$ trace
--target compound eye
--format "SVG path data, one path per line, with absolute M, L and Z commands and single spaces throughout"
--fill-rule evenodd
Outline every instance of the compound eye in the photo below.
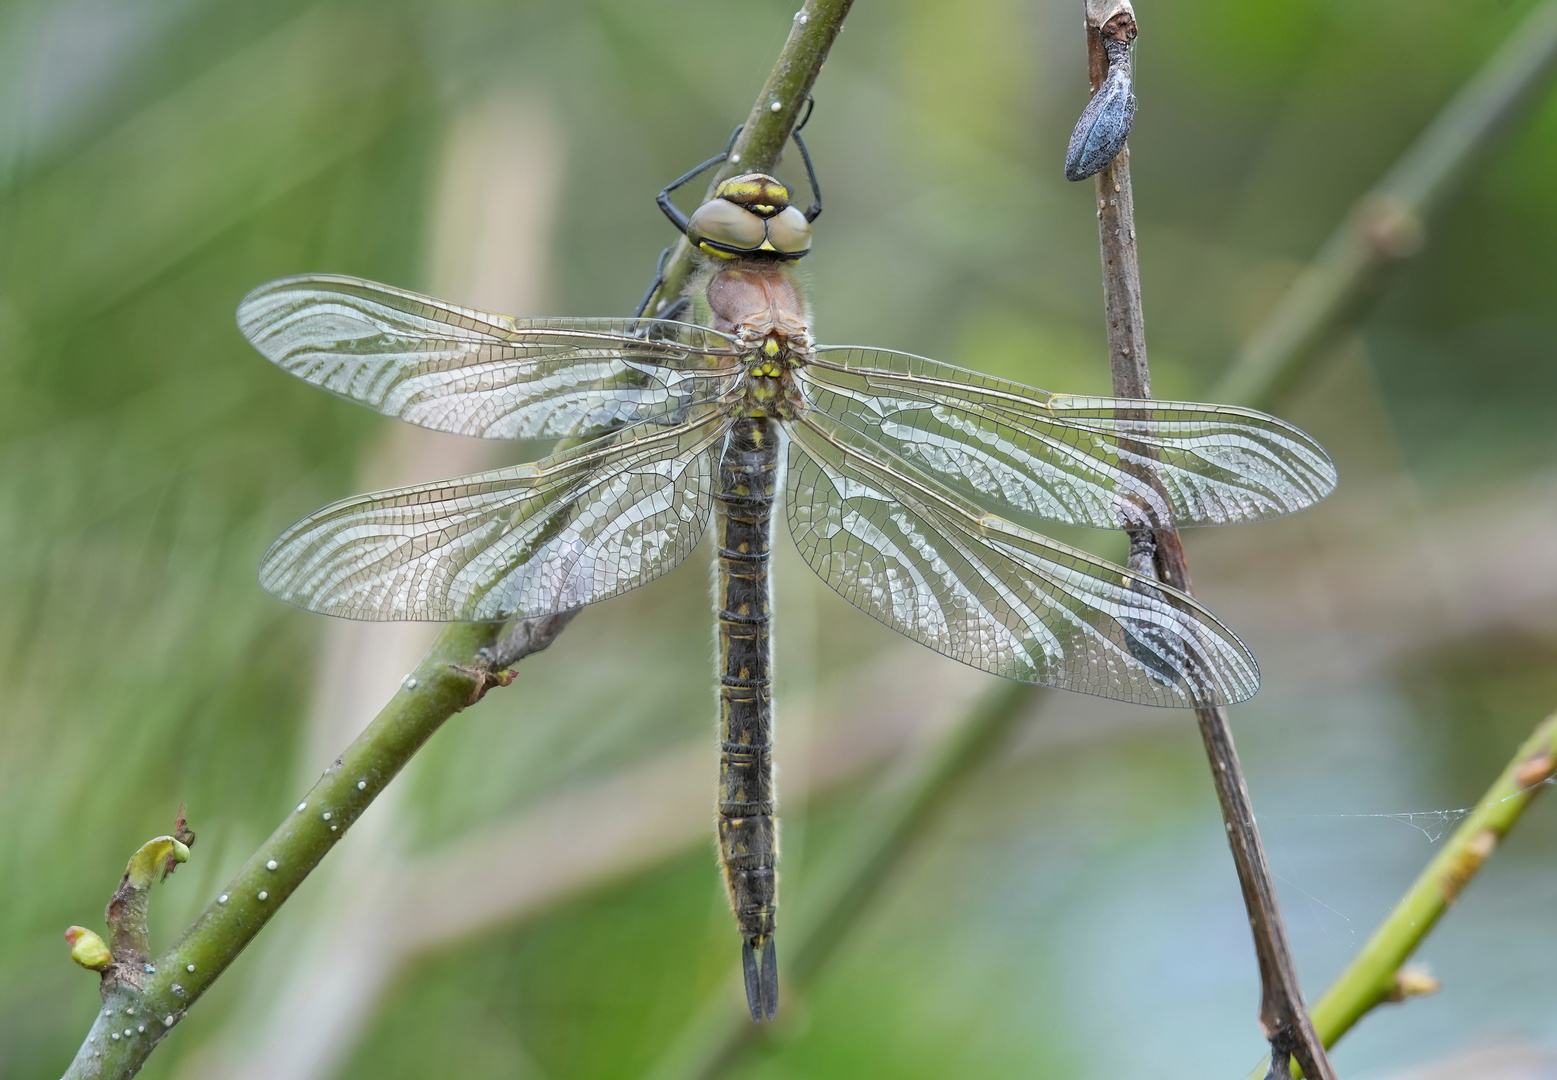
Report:
M 701 205 L 689 219 L 687 231 L 689 239 L 695 244 L 705 239 L 722 246 L 743 251 L 757 250 L 765 239 L 764 221 L 753 213 L 725 199 L 715 198 Z
M 811 242 L 811 226 L 801 211 L 792 206 L 785 209 L 767 221 L 767 237 L 773 248 L 782 254 L 793 254 L 802 253 L 808 250 Z

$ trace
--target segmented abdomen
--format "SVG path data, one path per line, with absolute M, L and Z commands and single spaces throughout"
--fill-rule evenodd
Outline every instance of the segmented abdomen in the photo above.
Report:
M 777 842 L 772 762 L 772 696 L 769 567 L 778 455 L 778 427 L 772 419 L 747 417 L 734 422 L 723 451 L 716 502 L 718 539 L 716 605 L 718 625 L 719 715 L 721 745 L 718 820 L 719 853 L 729 895 L 745 944 L 759 951 L 773 933 L 775 923 Z

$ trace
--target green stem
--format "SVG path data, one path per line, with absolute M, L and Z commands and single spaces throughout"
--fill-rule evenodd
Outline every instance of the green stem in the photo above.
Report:
M 447 626 L 398 693 L 330 767 L 287 818 L 178 940 L 145 969 L 139 986 L 125 980 L 109 990 L 94 1024 L 65 1078 L 129 1078 L 137 1073 L 151 1052 L 344 835 L 357 818 L 443 722 L 479 698 L 499 677 L 488 673 L 489 655 L 483 651 L 497 644 L 502 627 L 494 623 L 460 623 Z M 530 653 L 545 647 L 571 616 L 567 613 L 519 625 L 527 632 L 540 625 L 546 632 L 528 638 Z
M 864 823 L 811 882 L 806 892 L 821 899 L 799 917 L 780 966 L 784 982 L 780 1001 L 796 1002 L 835 953 L 836 949 L 890 878 L 893 869 L 959 788 L 977 771 L 1039 697 L 1039 687 L 1006 681 L 983 697 L 916 768 L 906 783 L 881 796 L 889 801 L 878 811 L 858 814 Z M 707 1080 L 724 1075 L 753 1047 L 782 1036 L 792 1006 L 784 1005 L 776 1026 L 751 1024 L 738 989 L 731 985 L 715 994 L 649 1074 L 655 1080 Z
M 1476 806 L 1318 1002 L 1310 1013 L 1317 1033 L 1327 1046 L 1333 1045 L 1375 1006 L 1410 995 L 1400 980 L 1401 967 L 1462 892 L 1557 769 L 1557 716 L 1555 712 L 1536 727 Z M 1259 1080 L 1268 1068 L 1268 1058 L 1248 1079 Z
M 1212 393 L 1212 399 L 1268 408 L 1340 329 L 1360 317 L 1394 267 L 1423 248 L 1426 218 L 1439 209 L 1470 168 L 1496 147 L 1557 65 L 1557 0 L 1548 0 L 1537 7 L 1440 113 L 1382 179 L 1361 198 L 1241 350 Z
M 774 169 L 832 45 L 854 0 L 807 0 L 795 16 L 789 36 L 726 161 L 716 171 L 707 188 L 705 198 L 711 197 L 719 181 L 743 171 L 770 172 Z M 691 246 L 682 238 L 666 266 L 664 283 L 648 310 L 652 316 L 661 301 L 673 300 L 681 295 L 693 265 Z
M 110 930 L 111 952 L 117 964 L 134 968 L 144 965 L 150 956 L 147 920 L 150 892 L 158 873 L 171 865 L 170 861 L 180 863 L 187 861 L 190 849 L 174 836 L 161 836 L 147 842 L 130 859 L 119 886 L 107 907 L 105 919 Z

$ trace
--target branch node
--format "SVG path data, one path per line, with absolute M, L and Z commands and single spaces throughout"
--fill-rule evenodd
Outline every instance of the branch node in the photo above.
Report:
M 1357 206 L 1355 221 L 1359 235 L 1374 261 L 1381 263 L 1405 259 L 1417 254 L 1426 243 L 1426 230 L 1421 216 L 1404 200 L 1390 194 L 1374 194 L 1364 197 Z
M 481 700 L 489 690 L 495 687 L 505 687 L 511 684 L 516 676 L 515 672 L 511 670 L 492 671 L 485 667 L 468 667 L 457 664 L 449 663 L 447 668 L 472 681 L 474 685 L 464 707 L 472 706 Z
M 1442 983 L 1422 965 L 1409 965 L 1396 972 L 1391 989 L 1385 1000 L 1397 1003 L 1412 997 L 1430 995 L 1441 989 Z
M 1464 847 L 1445 871 L 1440 881 L 1440 890 L 1446 903 L 1454 902 L 1467 883 L 1477 872 L 1495 849 L 1500 835 L 1492 828 L 1483 828 Z
M 546 649 L 581 609 L 576 608 L 554 614 L 518 620 L 509 626 L 496 644 L 479 652 L 478 663 L 480 668 L 489 672 L 507 668 L 528 656 Z
M 113 964 L 113 956 L 106 943 L 94 932 L 84 927 L 73 925 L 67 929 L 64 936 L 71 949 L 71 959 L 82 967 L 102 973 Z
M 1517 786 L 1522 789 L 1532 788 L 1549 780 L 1557 773 L 1557 757 L 1547 750 L 1523 762 L 1516 771 L 1514 779 Z

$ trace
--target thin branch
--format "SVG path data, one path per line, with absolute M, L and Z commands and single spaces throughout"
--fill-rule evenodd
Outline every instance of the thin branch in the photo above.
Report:
M 120 981 L 105 997 L 103 1007 L 65 1076 L 66 1080 L 129 1077 L 137 1073 L 151 1052 L 336 844 L 349 827 L 443 722 L 480 698 L 490 686 L 501 684 L 506 676 L 486 666 L 481 652 L 497 640 L 502 627 L 494 623 L 461 623 L 446 628 L 394 698 L 325 773 L 296 808 L 179 939 L 153 963 L 143 964 L 143 982 Z M 546 648 L 552 638 L 541 636 L 531 638 L 531 652 Z
M 884 796 L 890 803 L 877 812 L 860 815 L 865 824 L 807 885 L 808 895 L 821 899 L 801 912 L 785 964 L 785 1000 L 803 993 L 889 879 L 893 869 L 959 788 L 978 770 L 1040 696 L 1040 687 L 1006 682 L 980 700 L 917 766 L 907 782 Z M 778 1025 L 753 1025 L 737 995 L 721 987 L 649 1073 L 652 1080 L 709 1080 L 724 1075 L 753 1047 L 784 1037 L 784 1022 L 793 1012 L 781 1012 Z
M 1333 1073 L 1307 1015 L 1274 887 L 1225 710 L 1214 707 L 1195 710 L 1251 925 L 1262 984 L 1260 1021 L 1274 1053 L 1293 1053 L 1312 1077 L 1333 1080 Z M 1143 399 L 1151 396 L 1127 147 L 1096 176 L 1105 305 L 1113 389 L 1117 396 Z M 1135 22 L 1128 4 L 1115 5 L 1107 23 L 1094 22 L 1094 4 L 1089 4 L 1088 40 L 1089 72 L 1095 94 L 1106 84 L 1109 42 L 1135 38 Z M 1181 542 L 1175 529 L 1168 528 L 1132 538 L 1132 561 L 1151 551 L 1159 579 L 1188 594 L 1193 590 Z
M 426 854 L 385 859 L 383 845 L 350 853 L 349 873 L 330 879 L 328 897 L 313 896 L 306 941 L 290 943 L 287 977 L 256 1000 L 233 1012 L 229 1033 L 184 1064 L 181 1080 L 325 1080 L 339 1072 L 399 975 L 415 960 L 496 926 L 511 930 L 570 899 L 643 872 L 708 841 L 707 778 L 713 755 L 706 739 L 697 737 L 638 765 L 579 786 L 572 785 L 511 816 L 445 841 Z M 786 739 L 786 801 L 808 804 L 855 777 L 880 770 L 911 747 L 933 744 L 966 709 L 988 678 L 970 667 L 944 672 L 924 666 L 919 645 L 907 641 L 819 688 L 816 707 L 839 723 L 791 728 Z M 394 832 L 380 820 L 376 833 Z
M 1540 91 L 1557 64 L 1557 0 L 1547 0 L 1536 8 L 1440 113 L 1380 181 L 1360 199 L 1242 349 L 1213 392 L 1212 398 L 1266 407 L 1290 386 L 1302 369 L 1340 329 L 1360 317 L 1396 265 L 1420 251 L 1425 240 L 1425 220 L 1444 204 L 1473 166 L 1489 155 Z
M 1557 771 L 1557 712 L 1538 724 L 1473 810 L 1313 1008 L 1314 1027 L 1327 1046 L 1331 1046 L 1374 1007 L 1437 989 L 1435 984 L 1422 983 L 1421 976 L 1403 965 L 1464 889 Z M 1257 1080 L 1268 1071 L 1268 1059 L 1248 1079 Z
M 774 169 L 834 41 L 854 0 L 807 0 L 795 15 L 791 32 L 726 161 L 715 172 L 704 197 L 710 197 L 720 181 L 743 171 L 770 171 Z M 665 267 L 663 284 L 648 310 L 650 314 L 680 297 L 693 266 L 692 249 L 682 237 Z

